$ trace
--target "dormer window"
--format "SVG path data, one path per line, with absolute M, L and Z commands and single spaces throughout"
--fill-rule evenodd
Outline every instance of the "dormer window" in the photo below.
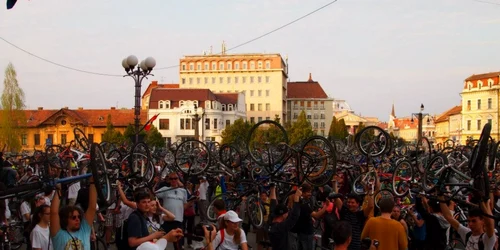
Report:
M 222 106 L 222 111 L 226 111 L 226 105 L 224 104 L 220 105 Z
M 158 109 L 159 107 L 159 109 L 163 109 L 164 107 L 164 102 L 163 101 L 159 101 Z
M 170 101 L 165 101 L 165 109 L 170 109 Z
M 180 101 L 179 104 L 180 108 L 181 107 L 185 105 L 185 101 Z
M 233 111 L 233 105 L 232 104 L 228 104 L 228 106 L 227 110 L 229 111 Z

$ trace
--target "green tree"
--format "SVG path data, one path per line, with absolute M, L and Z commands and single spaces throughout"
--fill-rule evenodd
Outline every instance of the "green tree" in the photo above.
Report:
M 123 134 L 124 140 L 126 142 L 130 144 L 136 143 L 135 142 L 135 127 L 133 124 L 129 124 L 126 128 Z M 143 130 L 139 133 L 139 137 L 143 137 L 145 142 L 146 138 L 145 137 L 147 136 L 146 132 Z
M 311 123 L 307 120 L 306 115 L 304 111 L 302 111 L 299 115 L 297 121 L 293 123 L 288 133 L 289 141 L 290 145 L 293 145 L 302 141 L 314 135 L 314 131 L 312 129 Z
M 360 122 L 355 132 L 356 133 L 358 133 L 365 128 L 365 127 L 364 123 Z
M 12 151 L 19 151 L 22 147 L 21 136 L 25 133 L 24 129 L 27 122 L 26 116 L 24 111 L 25 107 L 25 97 L 24 92 L 18 83 L 16 71 L 12 63 L 9 63 L 5 70 L 4 87 L 1 97 L 1 108 L 2 110 L 0 118 L 0 141 L 4 142 L 7 146 L 7 150 Z
M 330 140 L 335 139 L 340 139 L 338 138 L 337 137 L 337 132 L 338 124 L 337 120 L 335 116 L 333 116 L 332 121 L 330 125 L 329 131 L 328 133 L 328 137 Z
M 221 135 L 222 139 L 222 144 L 238 144 L 243 143 L 247 140 L 248 134 L 249 133 L 252 126 L 248 121 L 244 121 L 241 117 L 232 124 L 228 126 L 226 126 Z
M 348 137 L 349 136 L 349 132 L 347 131 L 346 126 L 344 119 L 340 119 L 337 124 L 339 132 L 340 139 L 344 139 Z
M 107 124 L 106 129 L 103 135 L 103 141 L 119 145 L 119 144 L 123 143 L 124 137 L 120 131 L 115 130 L 114 126 L 113 126 L 111 114 L 108 114 L 107 120 Z
M 151 125 L 150 129 L 146 132 L 146 136 L 145 141 L 148 146 L 153 147 L 164 147 L 166 146 L 166 142 L 162 135 L 155 126 Z

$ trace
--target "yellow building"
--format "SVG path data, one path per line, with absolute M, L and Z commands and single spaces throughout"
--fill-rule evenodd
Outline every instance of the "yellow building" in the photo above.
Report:
M 487 122 L 492 124 L 491 136 L 496 140 L 499 140 L 499 124 L 498 120 L 499 116 L 499 96 L 500 86 L 499 84 L 500 72 L 493 72 L 477 75 L 473 75 L 465 79 L 462 94 L 462 126 L 463 130 L 461 138 L 461 143 L 464 144 L 468 138 L 479 139 L 482 128 Z
M 43 150 L 47 144 L 66 144 L 74 140 L 74 129 L 78 128 L 82 130 L 90 141 L 97 142 L 101 142 L 104 133 L 106 129 L 108 115 L 111 115 L 111 120 L 116 130 L 123 133 L 127 126 L 134 123 L 134 109 L 116 109 L 113 107 L 110 109 L 85 109 L 81 108 L 75 109 L 70 109 L 66 107 L 59 110 L 46 110 L 41 107 L 35 110 L 25 110 L 26 116 L 28 120 L 25 132 L 21 137 L 22 146 L 22 150 L 26 150 L 31 151 L 35 149 Z M 146 112 L 141 112 L 141 121 L 145 121 Z
M 450 139 L 454 141 L 460 141 L 460 136 L 462 127 L 461 126 L 461 116 L 462 106 L 455 106 L 437 117 L 435 121 L 436 130 L 435 135 L 435 143 L 438 144 L 443 143 Z
M 346 126 L 347 131 L 351 134 L 355 134 L 356 133 L 358 128 L 360 124 L 363 124 L 365 127 L 370 126 L 376 126 L 381 122 L 377 119 L 379 118 L 369 117 L 364 117 L 357 115 L 352 111 L 346 110 L 343 111 L 335 114 L 337 121 L 341 119 L 343 119 Z
M 179 82 L 180 88 L 209 89 L 214 93 L 241 93 L 245 94 L 247 120 L 255 122 L 265 119 L 274 119 L 275 115 L 279 116 L 282 122 L 287 121 L 286 112 L 287 72 L 287 66 L 280 54 L 225 54 L 225 45 L 223 45 L 223 49 L 221 54 L 212 54 L 185 56 L 180 59 Z

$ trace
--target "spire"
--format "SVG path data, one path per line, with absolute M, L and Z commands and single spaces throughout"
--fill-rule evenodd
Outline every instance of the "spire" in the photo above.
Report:
M 224 40 L 222 43 L 222 53 L 220 54 L 225 55 L 226 53 L 226 45 Z
M 310 73 L 309 72 L 309 77 L 308 82 L 313 82 L 312 78 L 312 74 Z
M 394 104 L 393 102 L 392 107 L 391 116 L 395 118 L 396 117 L 395 112 Z

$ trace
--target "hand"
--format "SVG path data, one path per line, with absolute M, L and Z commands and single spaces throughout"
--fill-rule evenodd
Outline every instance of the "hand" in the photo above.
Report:
M 323 206 L 325 207 L 323 208 L 328 208 L 328 207 L 330 204 L 330 200 L 326 199 Z
M 96 241 L 96 234 L 94 233 L 92 233 L 90 237 L 90 239 L 92 242 Z
M 177 242 L 181 237 L 182 239 L 183 235 L 182 229 L 179 228 L 171 230 L 168 234 L 162 237 L 164 238 L 169 242 Z
M 122 183 L 118 180 L 116 180 L 116 182 L 117 188 L 121 190 L 122 188 Z
M 156 239 L 163 237 L 165 234 L 165 232 L 163 231 L 159 231 L 152 233 L 153 238 Z
M 297 202 L 299 201 L 301 196 L 302 196 L 302 192 L 301 188 L 298 188 L 295 193 L 294 197 L 294 201 Z
M 247 199 L 247 197 L 245 196 L 244 197 L 243 195 L 242 200 L 244 203 Z

